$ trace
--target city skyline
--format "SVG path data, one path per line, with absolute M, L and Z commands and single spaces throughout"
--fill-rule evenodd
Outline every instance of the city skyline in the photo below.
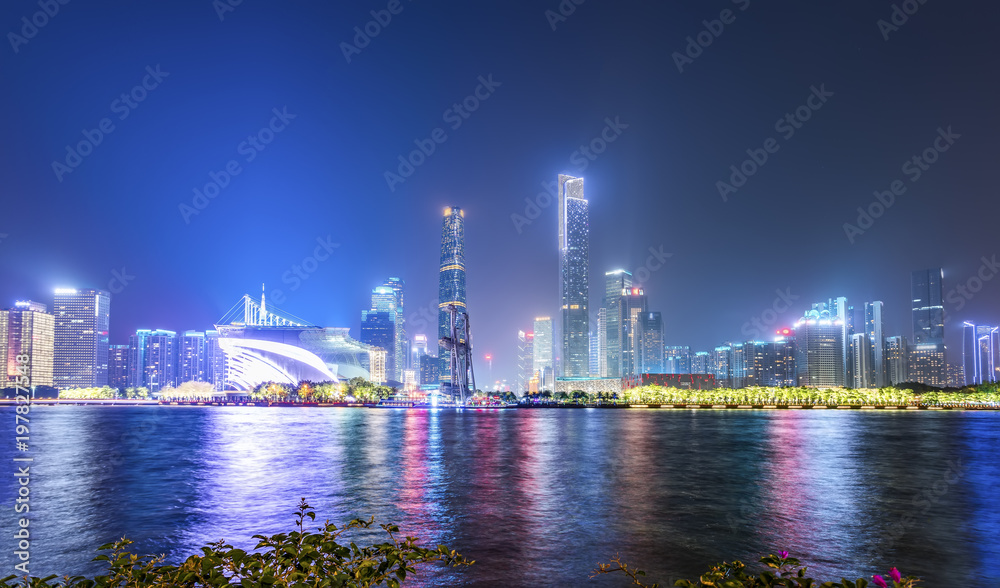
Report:
M 89 14 L 66 7 L 25 43 L 0 53 L 12 90 L 0 98 L 10 139 L 0 167 L 10 199 L 0 230 L 0 306 L 28 298 L 49 304 L 54 287 L 103 288 L 114 296 L 110 341 L 119 345 L 138 329 L 207 330 L 241 294 L 268 284 L 268 300 L 315 323 L 357 329 L 371 289 L 392 275 L 407 282 L 407 320 L 436 312 L 437 223 L 443 206 L 461 206 L 467 216 L 468 297 L 477 335 L 475 357 L 494 355 L 493 373 L 512 381 L 518 364 L 511 339 L 537 316 L 557 316 L 557 174 L 586 178 L 590 218 L 590 304 L 596 308 L 605 272 L 622 267 L 633 273 L 662 318 L 665 344 L 712 350 L 720 341 L 744 339 L 743 326 L 771 314 L 780 292 L 797 299 L 776 321 L 789 324 L 812 302 L 836 293 L 855 303 L 882 300 L 886 333 L 908 334 L 909 272 L 920 268 L 943 267 L 948 351 L 961 349 L 961 323 L 997 324 L 991 163 L 997 154 L 989 140 L 1000 126 L 989 99 L 995 84 L 976 57 L 992 43 L 987 25 L 994 6 L 927 5 L 887 38 L 877 24 L 891 9 L 866 3 L 780 7 L 749 3 L 708 47 L 685 48 L 720 14 L 702 5 L 648 7 L 642 18 L 619 6 L 583 4 L 564 20 L 550 21 L 539 6 L 406 7 L 370 45 L 348 59 L 337 49 L 317 53 L 316 44 L 348 42 L 371 18 L 368 8 L 306 4 L 294 15 L 279 7 L 242 5 L 221 18 L 203 2 L 107 11 L 108 44 L 92 48 Z M 38 5 L 10 3 L 0 8 L 0 22 L 16 35 Z M 106 118 L 114 126 L 87 155 L 70 155 Z M 257 35 L 279 23 L 295 37 Z M 57 175 L 52 166 L 75 158 L 79 164 Z M 504 22 L 503 33 L 476 23 Z M 760 40 L 796 51 L 772 52 Z M 387 170 L 404 180 L 387 186 Z M 524 43 L 506 52 L 512 34 Z M 129 52 L 109 49 L 128 42 Z

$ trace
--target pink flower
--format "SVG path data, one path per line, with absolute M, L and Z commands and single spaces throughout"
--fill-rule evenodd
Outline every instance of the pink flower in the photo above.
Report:
M 881 575 L 873 575 L 873 583 L 880 588 L 887 588 L 888 585 Z
M 889 571 L 890 576 L 894 582 L 900 582 L 901 578 L 901 574 L 896 567 L 892 567 Z
M 788 556 L 788 551 L 779 551 L 779 555 L 782 559 L 786 559 Z

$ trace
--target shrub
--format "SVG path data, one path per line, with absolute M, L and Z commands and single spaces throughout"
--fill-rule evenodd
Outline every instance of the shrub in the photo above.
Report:
M 782 551 L 777 555 L 769 555 L 759 560 L 768 568 L 755 575 L 747 572 L 747 565 L 739 561 L 728 563 L 724 562 L 714 566 L 696 581 L 684 580 L 677 580 L 673 586 L 685 588 L 701 588 L 705 587 L 726 588 L 767 588 L 776 587 L 799 588 L 866 588 L 870 585 L 880 588 L 914 588 L 920 580 L 912 576 L 903 578 L 895 567 L 890 568 L 887 579 L 880 575 L 874 575 L 871 582 L 864 579 L 853 581 L 842 578 L 840 582 L 830 581 L 821 583 L 805 576 L 807 568 L 801 567 L 798 559 L 788 557 L 788 552 Z M 591 577 L 603 574 L 622 573 L 632 580 L 633 585 L 648 588 L 658 588 L 659 584 L 644 584 L 641 579 L 645 577 L 645 572 L 630 566 L 617 556 L 608 563 L 600 563 Z
M 339 588 L 356 588 L 384 585 L 397 588 L 420 566 L 435 562 L 454 567 L 475 563 L 441 544 L 435 549 L 420 547 L 414 537 L 398 538 L 399 528 L 393 525 L 378 525 L 388 537 L 387 541 L 363 547 L 351 542 L 345 545 L 338 542 L 345 533 L 357 529 L 369 529 L 375 520 L 354 519 L 341 529 L 328 522 L 316 532 L 305 531 L 305 519 L 315 520 L 315 513 L 303 498 L 295 514 L 297 531 L 269 536 L 254 535 L 259 541 L 253 552 L 247 552 L 220 541 L 201 548 L 202 555 L 192 555 L 179 566 L 163 565 L 164 556 L 140 556 L 127 551 L 131 541 L 124 539 L 98 548 L 111 553 L 94 558 L 108 563 L 108 573 L 91 578 L 50 576 L 43 578 L 9 576 L 0 580 L 0 588 L 24 587 L 39 588 L 65 587 L 70 588 L 235 587 L 245 588 L 307 586 Z

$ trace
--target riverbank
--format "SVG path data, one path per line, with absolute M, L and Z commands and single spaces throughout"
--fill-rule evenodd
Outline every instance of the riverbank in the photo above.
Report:
M 472 405 L 464 407 L 464 410 L 490 410 L 520 408 L 526 409 L 621 409 L 726 410 L 898 410 L 902 411 L 947 410 L 1000 411 L 1000 405 L 962 403 L 958 404 L 921 404 L 899 405 L 856 404 L 707 404 L 667 403 L 663 404 L 601 403 L 561 403 L 557 402 L 543 403 L 530 402 L 513 405 L 483 406 Z M 313 403 L 309 402 L 227 401 L 164 401 L 133 399 L 35 399 L 31 403 L 36 406 L 152 406 L 175 407 L 266 407 L 325 408 L 389 408 L 426 410 L 432 407 L 411 407 L 407 406 L 391 407 L 380 406 L 375 403 L 341 402 L 331 402 Z M 12 406 L 16 405 L 15 399 L 0 399 L 0 406 Z M 455 408 L 438 406 L 437 410 Z

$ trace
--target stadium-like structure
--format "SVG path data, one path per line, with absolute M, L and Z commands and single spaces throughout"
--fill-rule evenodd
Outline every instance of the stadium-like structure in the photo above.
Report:
M 372 379 L 373 371 L 378 380 L 384 379 L 385 351 L 350 338 L 348 328 L 327 328 L 310 325 L 300 319 L 276 309 L 268 309 L 263 294 L 259 303 L 246 294 L 216 325 L 219 346 L 226 357 L 226 387 L 250 391 L 262 382 L 276 382 L 294 385 L 302 380 L 321 381 L 338 381 L 355 377 Z

